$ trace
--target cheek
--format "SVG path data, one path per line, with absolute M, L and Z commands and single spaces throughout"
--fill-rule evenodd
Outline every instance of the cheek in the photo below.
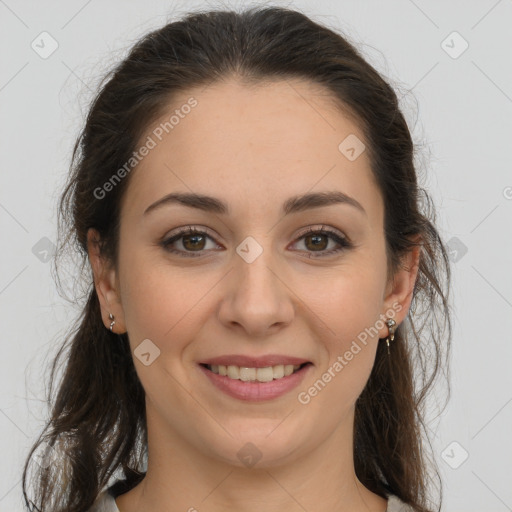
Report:
M 315 291 L 308 291 L 306 304 L 317 314 L 315 333 L 322 341 L 326 357 L 321 362 L 322 382 L 331 390 L 324 394 L 326 400 L 332 399 L 344 401 L 346 406 L 354 403 L 364 387 L 372 369 L 379 340 L 379 329 L 382 328 L 380 316 L 382 305 L 382 291 L 384 287 L 384 271 L 376 264 L 370 270 L 352 268 L 341 270 L 326 279 L 323 287 L 315 287 Z
M 161 349 L 162 354 L 171 352 L 175 354 L 183 349 L 186 341 L 194 338 L 195 334 L 204 320 L 206 302 L 205 297 L 218 280 L 218 276 L 214 276 L 206 271 L 202 272 L 199 268 L 188 268 L 173 266 L 153 250 L 145 252 L 146 251 L 125 251 L 124 256 L 119 266 L 120 278 L 122 285 L 122 300 L 126 326 L 133 350 L 142 340 L 149 338 Z
M 385 285 L 384 270 L 379 263 L 375 262 L 370 267 L 351 265 L 333 271 L 321 278 L 316 278 L 313 286 L 306 286 L 303 290 L 301 296 L 304 297 L 304 301 L 318 316 L 325 324 L 324 328 L 330 335 L 335 345 L 340 344 L 342 349 L 346 342 L 357 337 L 359 333 L 374 325 L 378 319 L 381 311 L 383 300 L 383 292 Z

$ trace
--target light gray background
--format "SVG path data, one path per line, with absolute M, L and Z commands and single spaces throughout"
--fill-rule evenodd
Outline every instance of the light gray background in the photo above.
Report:
M 510 149 L 512 144 L 512 74 L 510 60 L 512 45 L 512 0 L 451 1 L 401 0 L 386 1 L 318 1 L 273 2 L 277 5 L 297 6 L 318 21 L 344 32 L 363 52 L 370 62 L 398 87 L 415 141 L 422 143 L 420 157 L 426 185 L 435 200 L 441 233 L 454 249 L 453 306 L 455 311 L 452 368 L 452 398 L 443 415 L 431 422 L 434 447 L 445 484 L 444 511 L 487 512 L 512 510 L 512 342 L 512 246 L 511 242 L 512 182 Z M 0 256 L 1 387 L 0 392 L 0 512 L 21 511 L 21 470 L 27 450 L 41 430 L 44 418 L 43 369 L 56 349 L 75 311 L 57 295 L 44 250 L 55 241 L 56 201 L 69 164 L 71 150 L 96 82 L 140 35 L 197 6 L 218 7 L 219 3 L 137 0 L 132 2 L 85 0 L 42 2 L 0 0 L 0 103 L 1 107 L 0 136 L 1 151 L 0 196 L 1 251 Z M 33 40 L 42 47 L 39 34 L 45 30 L 58 42 L 58 49 L 45 60 L 30 47 Z M 459 53 L 464 42 L 451 34 L 456 30 L 470 46 L 455 59 L 444 50 Z M 232 1 L 224 6 L 249 5 Z

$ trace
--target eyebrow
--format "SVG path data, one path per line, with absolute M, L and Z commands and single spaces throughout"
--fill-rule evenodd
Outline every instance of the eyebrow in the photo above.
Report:
M 368 215 L 362 205 L 355 199 L 340 191 L 331 191 L 327 192 L 310 193 L 291 197 L 283 203 L 282 210 L 283 215 L 291 214 L 304 211 L 309 209 L 322 207 L 337 204 L 345 204 L 354 207 L 365 215 Z M 208 212 L 218 214 L 229 214 L 230 210 L 228 205 L 221 200 L 210 196 L 194 193 L 170 193 L 153 203 L 144 211 L 144 215 L 149 213 L 166 205 L 178 204 Z

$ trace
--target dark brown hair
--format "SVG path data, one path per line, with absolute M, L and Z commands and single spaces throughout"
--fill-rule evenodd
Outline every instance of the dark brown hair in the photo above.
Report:
M 341 109 L 352 114 L 364 133 L 373 173 L 385 203 L 384 222 L 389 276 L 399 268 L 402 256 L 420 244 L 420 264 L 410 313 L 397 330 L 390 358 L 383 343 L 379 343 L 371 376 L 356 403 L 354 457 L 357 478 L 369 489 L 383 498 L 392 493 L 421 512 L 440 510 L 440 501 L 430 499 L 431 468 L 441 485 L 438 469 L 425 447 L 429 427 L 425 423 L 425 400 L 443 366 L 448 371 L 451 331 L 449 299 L 450 269 L 445 247 L 435 227 L 435 215 L 429 195 L 417 184 L 413 142 L 394 90 L 343 36 L 294 10 L 277 7 L 260 7 L 239 12 L 227 11 L 195 12 L 146 35 L 132 48 L 126 58 L 108 74 L 90 108 L 84 127 L 74 147 L 71 172 L 59 206 L 59 259 L 69 249 L 76 249 L 82 261 L 81 272 L 87 282 L 80 318 L 64 342 L 52 363 L 48 396 L 51 416 L 29 454 L 23 472 L 23 494 L 27 508 L 44 512 L 86 512 L 101 490 L 115 477 L 121 477 L 116 492 L 126 492 L 142 481 L 147 450 L 144 391 L 135 370 L 127 336 L 114 334 L 104 327 L 87 257 L 87 230 L 94 227 L 100 232 L 102 252 L 114 265 L 117 259 L 120 206 L 129 176 L 115 186 L 103 200 L 93 194 L 129 159 L 150 123 L 165 112 L 176 93 L 234 77 L 246 84 L 298 78 L 323 86 Z M 34 476 L 27 478 L 41 446 L 46 446 L 46 464 L 35 464 Z M 60 358 L 66 360 L 55 398 L 53 391 Z M 36 489 L 32 498 L 27 495 L 27 481 Z

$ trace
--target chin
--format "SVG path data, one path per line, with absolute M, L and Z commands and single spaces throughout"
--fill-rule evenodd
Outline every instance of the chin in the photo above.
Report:
M 212 440 L 213 456 L 220 458 L 228 464 L 241 468 L 245 467 L 249 469 L 261 469 L 279 466 L 293 461 L 298 455 L 299 448 L 304 448 L 304 441 L 298 431 L 296 440 L 291 432 L 281 426 L 275 427 L 281 423 L 273 420 L 271 428 L 242 428 L 238 431 L 241 435 L 223 438 L 222 442 Z M 277 431 L 282 428 L 281 432 Z

